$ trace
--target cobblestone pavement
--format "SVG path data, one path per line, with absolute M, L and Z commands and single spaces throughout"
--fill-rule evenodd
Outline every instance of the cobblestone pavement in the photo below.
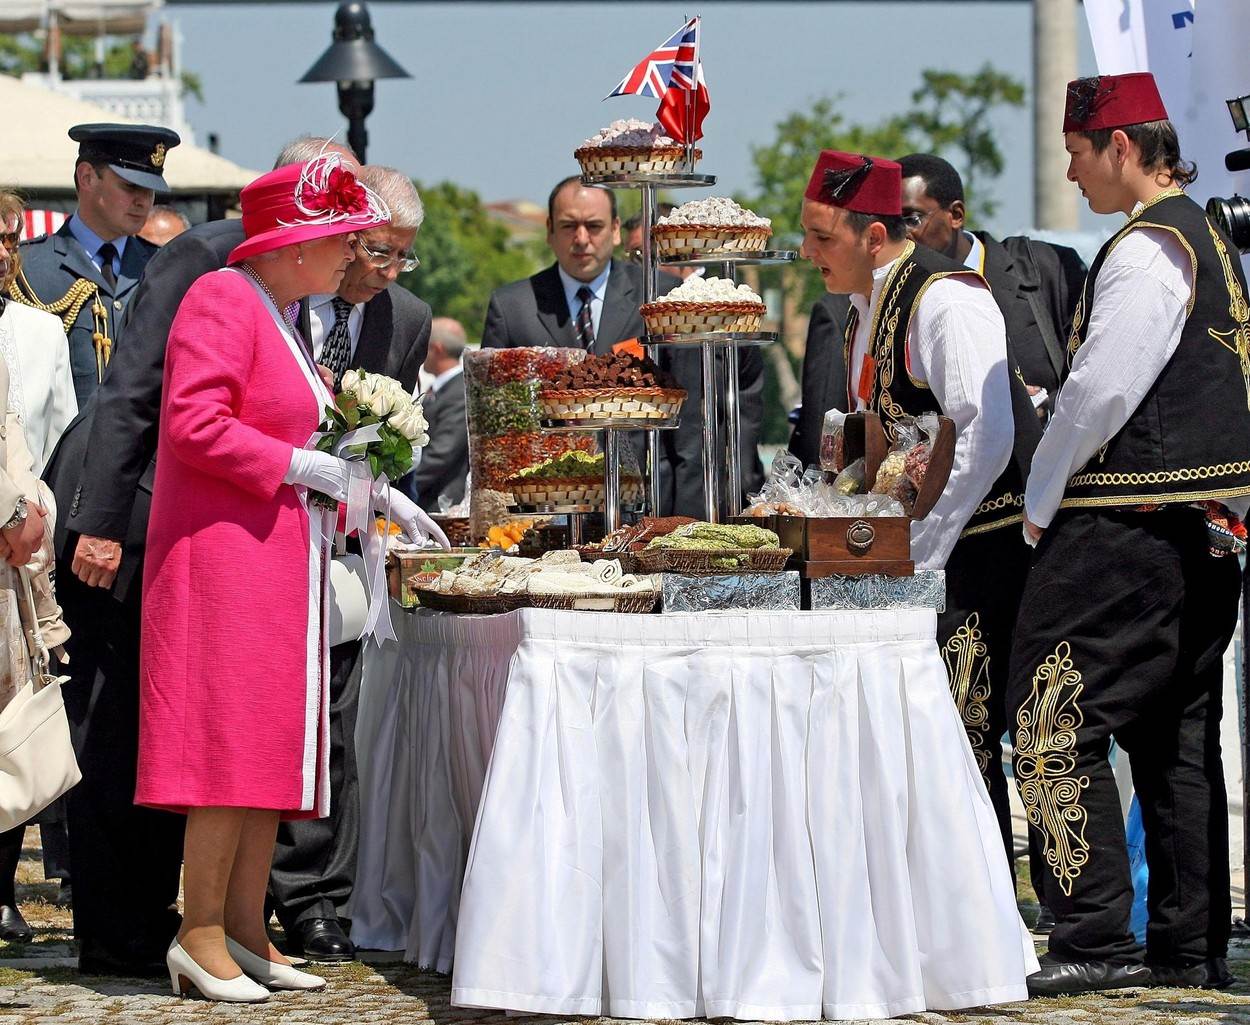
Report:
M 262 1005 L 239 1006 L 173 998 L 166 982 L 79 976 L 75 969 L 68 912 L 50 903 L 56 886 L 43 882 L 33 847 L 19 870 L 19 901 L 36 934 L 34 942 L 22 945 L 0 943 L 0 1025 L 44 1025 L 48 1023 L 80 1023 L 94 1025 L 188 1025 L 226 1021 L 249 1025 L 400 1025 L 419 1022 L 439 1025 L 557 1025 L 565 1020 L 608 1024 L 612 1019 L 565 1019 L 553 1016 L 515 1016 L 449 1006 L 450 979 L 391 960 L 387 957 L 346 966 L 317 968 L 330 981 L 326 990 L 317 994 L 278 994 Z M 929 1025 L 968 1023 L 989 1025 L 1250 1025 L 1250 948 L 1244 948 L 1231 966 L 1241 981 L 1225 993 L 1169 989 L 1133 990 L 1095 997 L 1060 998 L 949 1013 L 912 1015 L 904 1019 Z M 37 834 L 30 830 L 28 846 Z

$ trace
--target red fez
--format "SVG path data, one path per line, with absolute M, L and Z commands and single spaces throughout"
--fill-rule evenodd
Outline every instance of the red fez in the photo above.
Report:
M 822 204 L 836 206 L 850 211 L 887 216 L 901 216 L 901 168 L 898 163 L 890 160 L 831 150 L 825 150 L 820 153 L 805 192 L 805 198 Z
M 1153 76 L 1149 71 L 1128 74 L 1097 76 L 1074 80 L 1068 84 L 1063 132 L 1083 132 L 1124 127 L 1149 122 L 1167 120 L 1168 116 Z

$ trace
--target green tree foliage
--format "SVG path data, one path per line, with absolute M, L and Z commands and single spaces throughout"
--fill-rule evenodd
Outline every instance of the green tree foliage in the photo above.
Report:
M 43 45 L 30 33 L 15 34 L 0 34 L 0 73 L 19 75 L 25 72 L 43 70 Z M 96 40 L 86 36 L 63 35 L 60 72 L 65 79 L 81 79 L 95 76 Z M 104 40 L 104 55 L 102 65 L 102 78 L 126 78 L 129 74 L 132 57 L 132 39 L 106 36 Z
M 992 217 L 998 205 L 981 185 L 985 178 L 997 177 L 1003 170 L 1004 160 L 989 123 L 990 114 L 1001 105 L 1020 109 L 1024 104 L 1025 89 L 1022 83 L 986 65 L 972 76 L 926 69 L 922 74 L 922 86 L 911 95 L 916 108 L 911 115 L 913 130 L 927 140 L 930 151 L 948 156 L 960 171 L 974 219 Z
M 414 247 L 422 262 L 418 269 L 401 277 L 399 282 L 431 305 L 435 316 L 451 316 L 463 324 L 471 341 L 480 336 L 491 291 L 501 285 L 531 275 L 546 261 L 536 246 L 512 246 L 506 227 L 490 217 L 477 194 L 447 181 L 426 187 L 416 183 L 425 207 L 425 219 Z

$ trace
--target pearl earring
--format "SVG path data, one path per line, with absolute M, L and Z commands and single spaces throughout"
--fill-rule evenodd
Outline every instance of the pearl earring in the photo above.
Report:
M 303 261 L 303 259 L 302 254 L 297 254 L 297 264 L 302 265 Z

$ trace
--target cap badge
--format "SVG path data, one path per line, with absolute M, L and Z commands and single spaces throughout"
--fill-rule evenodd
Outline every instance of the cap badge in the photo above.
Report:
M 165 161 L 166 151 L 166 147 L 164 143 L 158 143 L 149 158 L 152 166 L 158 169 L 162 168 Z

